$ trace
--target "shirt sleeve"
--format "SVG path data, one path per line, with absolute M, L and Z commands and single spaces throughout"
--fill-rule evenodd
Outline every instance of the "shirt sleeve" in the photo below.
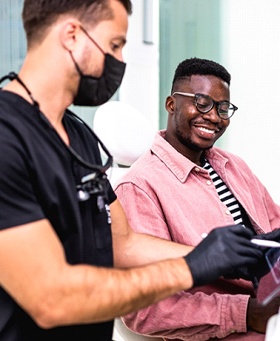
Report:
M 248 301 L 250 296 L 247 294 L 222 294 L 212 286 L 206 286 L 187 292 L 183 291 L 148 308 L 127 316 L 125 321 L 129 328 L 139 333 L 156 336 L 166 337 L 172 339 L 189 340 L 193 340 L 194 334 L 196 340 L 207 340 L 214 337 L 223 338 L 234 333 L 243 333 L 247 331 L 246 324 L 246 316 Z M 136 185 L 130 182 L 125 182 L 117 186 L 116 191 L 118 198 L 123 206 L 129 221 L 133 229 L 138 232 L 151 234 L 163 238 L 172 240 L 172 232 L 171 228 L 167 226 L 165 218 L 159 204 L 152 195 Z M 240 292 L 244 292 L 240 288 Z
M 209 295 L 199 292 L 192 294 L 185 292 L 181 292 L 173 296 L 138 312 L 126 316 L 124 319 L 125 324 L 131 329 L 138 333 L 148 335 L 180 340 L 196 340 L 203 341 L 212 338 L 224 338 L 235 333 L 244 333 L 247 331 L 246 326 L 246 314 L 249 296 L 241 295 L 225 295 L 215 294 Z
M 106 182 L 106 192 L 108 197 L 108 201 L 109 205 L 115 201 L 117 197 L 116 194 L 113 189 L 108 179 Z
M 0 163 L 1 167 L 0 188 L 0 229 L 3 229 L 24 224 L 30 222 L 42 219 L 45 217 L 40 206 L 37 201 L 32 185 L 32 181 L 28 167 L 27 156 L 18 139 L 10 132 L 9 133 L 5 132 L 5 135 L 1 134 L 0 141 Z

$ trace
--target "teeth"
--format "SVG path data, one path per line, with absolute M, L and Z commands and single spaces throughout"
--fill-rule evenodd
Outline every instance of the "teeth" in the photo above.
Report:
M 211 134 L 215 133 L 215 130 L 205 129 L 207 128 L 202 127 L 198 127 L 199 130 L 207 133 L 213 133 Z

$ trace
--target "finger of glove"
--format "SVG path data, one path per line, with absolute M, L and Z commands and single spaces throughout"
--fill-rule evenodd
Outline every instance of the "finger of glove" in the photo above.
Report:
M 226 272 L 224 272 L 223 277 L 227 279 L 237 279 L 241 278 L 247 280 L 251 280 L 252 282 L 255 278 L 259 279 L 267 273 L 267 269 L 265 269 L 265 267 L 260 266 L 259 262 L 256 263 L 252 265 L 243 257 L 242 256 L 241 263 L 245 262 L 245 265 L 241 265 L 241 264 L 233 266 L 232 266 L 230 270 Z
M 234 249 L 224 252 L 214 246 L 206 252 L 205 250 L 200 252 L 198 252 L 197 248 L 187 255 L 186 260 L 192 273 L 195 285 L 198 283 L 206 282 L 205 283 L 215 280 L 219 277 L 231 272 L 231 278 L 240 278 L 240 273 L 239 275 L 238 269 L 242 267 L 248 268 L 250 266 L 257 264 L 259 258 L 256 255 L 256 250 L 248 255 L 244 253 L 240 254 L 238 250 Z M 242 277 L 248 278 L 247 274 Z
M 231 225 L 217 228 L 211 231 L 207 238 L 212 241 L 215 239 L 220 240 L 225 246 L 230 245 L 231 245 L 233 240 L 237 240 L 238 237 L 239 239 L 238 243 L 248 245 L 254 235 L 254 234 L 251 230 L 244 227 L 243 225 L 238 224 L 236 225 Z
M 233 234 L 231 230 L 219 233 L 219 229 L 215 230 L 192 251 L 191 258 L 196 258 L 201 267 L 202 263 L 207 264 L 205 263 L 215 264 L 217 272 L 221 275 L 226 271 L 232 267 L 247 266 L 256 264 L 263 255 L 262 250 L 257 248 L 247 238 L 250 234 L 245 233 L 246 238 L 243 237 L 243 232 L 239 236 L 234 233 L 239 229 L 235 229 Z
M 221 248 L 223 244 L 224 246 L 225 250 L 227 246 L 231 244 L 234 237 L 235 236 L 240 237 L 240 242 L 244 242 L 242 240 L 243 237 L 245 243 L 246 239 L 248 241 L 251 239 L 252 235 L 251 231 L 250 231 L 239 224 L 240 225 L 231 225 L 223 227 L 219 227 L 212 230 L 205 239 L 201 241 L 201 243 L 197 245 L 203 245 L 204 248 L 205 247 L 211 246 L 214 244 L 219 244 Z
M 213 252 L 213 247 L 215 247 L 215 252 L 219 254 L 225 254 L 230 257 L 234 257 L 239 255 L 243 257 L 251 257 L 254 261 L 256 261 L 263 256 L 263 252 L 261 248 L 256 247 L 256 245 L 251 242 L 251 238 L 252 234 L 250 230 L 249 232 L 244 228 L 237 225 L 237 227 L 233 226 L 230 226 L 227 228 L 216 229 L 212 234 L 209 234 L 209 245 L 211 245 L 211 252 Z
M 231 231 L 232 234 L 243 236 L 245 238 L 250 239 L 255 236 L 255 235 L 251 229 L 244 227 L 244 225 L 238 224 L 234 225 L 230 225 L 226 227 L 227 229 L 227 230 Z
M 256 236 L 254 236 L 254 238 L 259 239 L 271 240 L 279 242 L 280 240 L 280 228 L 275 230 L 274 230 L 271 232 L 263 234 L 260 234 Z
M 234 235 L 235 236 L 232 236 L 231 242 L 228 246 L 228 252 L 236 252 L 241 256 L 246 256 L 256 258 L 256 261 L 257 260 L 263 257 L 265 253 L 265 250 L 257 245 L 252 243 L 251 241 L 242 237 Z
M 200 285 L 211 282 L 226 273 L 231 269 L 237 267 L 250 264 L 255 264 L 262 255 L 261 251 L 254 247 L 250 240 L 254 234 L 250 230 L 245 228 L 241 225 L 232 225 L 230 226 L 216 228 L 210 232 L 208 236 L 190 253 L 185 258 L 191 271 L 193 277 L 194 285 Z
M 247 280 L 251 280 L 254 276 L 252 276 L 250 270 L 249 271 L 248 267 L 238 267 L 233 269 L 233 268 L 227 273 L 223 276 L 224 278 L 229 279 L 237 279 L 242 278 Z
M 249 266 L 248 272 L 250 273 L 251 277 L 252 275 L 258 279 L 258 280 L 265 275 L 270 271 L 268 264 L 265 259 L 261 259 L 257 264 L 250 267 Z

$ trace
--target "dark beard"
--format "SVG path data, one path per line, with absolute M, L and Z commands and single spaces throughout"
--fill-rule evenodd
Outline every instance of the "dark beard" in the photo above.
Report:
M 208 150 L 213 147 L 211 146 L 207 148 L 202 148 L 196 145 L 190 138 L 184 137 L 179 129 L 179 128 L 176 122 L 176 136 L 179 142 L 183 145 L 191 150 L 198 152 L 201 151 Z

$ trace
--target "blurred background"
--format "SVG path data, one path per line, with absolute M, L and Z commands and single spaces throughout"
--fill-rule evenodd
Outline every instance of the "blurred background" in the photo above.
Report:
M 272 0 L 267 2 L 251 0 L 133 0 L 133 13 L 129 19 L 128 43 L 123 52 L 127 66 L 123 84 L 113 99 L 128 103 L 144 114 L 154 129 L 165 129 L 167 116 L 164 108 L 165 98 L 169 95 L 173 75 L 178 63 L 187 58 L 194 57 L 211 59 L 222 64 L 232 74 L 231 93 L 231 100 L 239 109 L 231 120 L 230 127 L 218 143 L 219 146 L 241 156 L 265 185 L 276 202 L 280 203 L 279 153 L 280 139 L 279 133 L 280 125 L 280 51 L 279 47 L 280 37 L 280 1 Z M 18 71 L 23 61 L 26 49 L 25 38 L 21 22 L 21 12 L 23 0 L 0 0 L 0 76 L 12 71 Z M 71 108 L 77 113 L 91 126 L 96 108 L 76 108 Z

